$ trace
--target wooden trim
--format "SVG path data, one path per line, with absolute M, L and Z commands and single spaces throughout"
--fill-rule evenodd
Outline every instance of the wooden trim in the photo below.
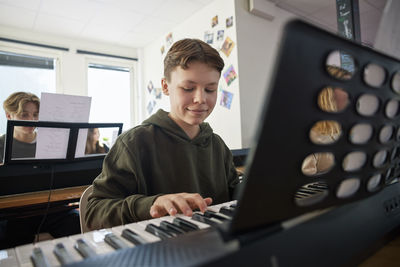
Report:
M 48 202 L 49 191 L 41 191 L 39 192 L 35 192 L 16 195 L 2 196 L 0 198 L 0 209 L 20 207 L 39 204 L 43 204 Z M 50 202 L 64 201 L 67 200 L 79 199 L 84 191 L 89 185 L 84 185 L 86 186 L 81 186 L 52 190 L 51 195 Z

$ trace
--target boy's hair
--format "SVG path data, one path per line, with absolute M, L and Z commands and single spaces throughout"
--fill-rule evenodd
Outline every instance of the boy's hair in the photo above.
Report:
M 224 67 L 224 62 L 217 50 L 212 47 L 208 44 L 198 39 L 183 39 L 174 43 L 168 52 L 164 60 L 164 77 L 170 82 L 170 74 L 175 68 L 179 66 L 183 69 L 187 69 L 190 63 L 195 61 L 207 64 L 209 66 L 215 69 L 220 73 Z
M 35 95 L 31 93 L 25 92 L 16 92 L 12 94 L 3 102 L 3 107 L 6 113 L 15 114 L 19 115 L 23 112 L 23 108 L 25 104 L 31 102 L 37 105 L 37 106 L 39 110 L 40 104 L 40 99 Z

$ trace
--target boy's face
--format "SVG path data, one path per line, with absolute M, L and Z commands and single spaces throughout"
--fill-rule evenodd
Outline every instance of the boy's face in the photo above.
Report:
M 193 127 L 197 127 L 209 116 L 216 104 L 218 85 L 220 74 L 217 70 L 201 62 L 191 62 L 186 70 L 185 70 L 178 66 L 171 73 L 169 83 L 165 78 L 161 80 L 164 94 L 169 95 L 171 107 L 170 117 L 181 127 L 185 130 Z
M 27 103 L 23 105 L 23 110 L 21 114 L 10 113 L 6 113 L 7 120 L 8 119 L 13 120 L 38 120 L 38 114 L 39 112 L 37 104 L 32 102 L 27 102 Z M 16 126 L 14 130 L 15 131 L 22 134 L 28 134 L 32 133 L 35 129 L 35 127 Z

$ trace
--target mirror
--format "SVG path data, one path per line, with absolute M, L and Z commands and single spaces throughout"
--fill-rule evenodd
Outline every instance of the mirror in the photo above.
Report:
M 314 153 L 307 156 L 303 161 L 301 169 L 303 174 L 309 176 L 316 176 L 321 174 L 326 173 L 331 169 L 332 169 L 335 163 L 335 159 L 333 154 L 329 152 L 317 152 L 319 153 Z
M 311 141 L 315 144 L 321 144 L 325 145 L 334 143 L 338 140 L 342 133 L 341 127 L 339 123 L 335 121 L 320 121 L 316 123 L 315 123 L 311 129 L 309 135 Z
M 24 126 L 15 126 L 13 135 L 14 137 L 12 141 L 11 159 L 20 160 L 35 159 L 37 143 L 37 136 L 38 128 L 34 127 Z M 66 129 L 59 129 L 64 131 L 68 129 Z M 19 136 L 16 139 L 15 136 Z M 3 157 L 3 155 L 0 156 Z
M 379 100 L 375 95 L 369 94 L 363 94 L 363 95 L 359 97 L 356 104 L 356 108 L 359 114 L 366 116 L 370 116 L 374 115 L 377 111 L 379 107 Z
M 328 56 L 326 62 L 326 69 L 329 74 L 333 77 L 340 80 L 350 80 L 353 76 L 356 70 L 356 65 L 353 57 L 347 53 L 343 51 L 339 51 L 338 50 L 331 52 Z
M 52 159 L 67 159 L 67 151 L 69 142 L 70 132 L 70 128 L 39 127 L 15 126 L 14 129 L 14 136 L 33 136 L 33 140 L 24 140 L 14 137 L 12 142 L 11 153 L 11 160 L 29 160 Z M 114 143 L 118 135 L 119 127 L 104 127 L 100 128 L 79 129 L 78 137 L 75 152 L 75 158 L 90 156 L 97 156 L 106 154 Z M 2 155 L 0 160 L 3 161 Z
M 369 63 L 364 69 L 363 77 L 366 84 L 373 87 L 378 87 L 382 86 L 384 82 L 386 77 L 386 73 L 384 68 L 379 65 L 373 63 Z
M 111 147 L 114 143 L 118 135 L 118 128 L 92 128 L 86 129 L 86 138 L 84 154 L 87 156 L 90 155 L 103 154 L 108 152 Z
M 320 109 L 326 112 L 335 113 L 341 112 L 342 111 L 348 106 L 349 102 L 349 96 L 347 92 L 340 88 L 325 87 L 320 93 L 318 97 L 318 105 Z

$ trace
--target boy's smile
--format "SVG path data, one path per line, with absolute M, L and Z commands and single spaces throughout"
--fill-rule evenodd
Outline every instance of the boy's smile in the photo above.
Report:
M 187 69 L 183 69 L 179 66 L 171 72 L 171 77 L 169 82 L 164 77 L 162 80 L 163 93 L 170 96 L 171 110 L 169 115 L 188 135 L 192 139 L 199 133 L 199 126 L 209 115 L 215 106 L 217 98 L 218 82 L 221 74 L 215 69 L 204 63 L 195 61 L 190 63 Z

